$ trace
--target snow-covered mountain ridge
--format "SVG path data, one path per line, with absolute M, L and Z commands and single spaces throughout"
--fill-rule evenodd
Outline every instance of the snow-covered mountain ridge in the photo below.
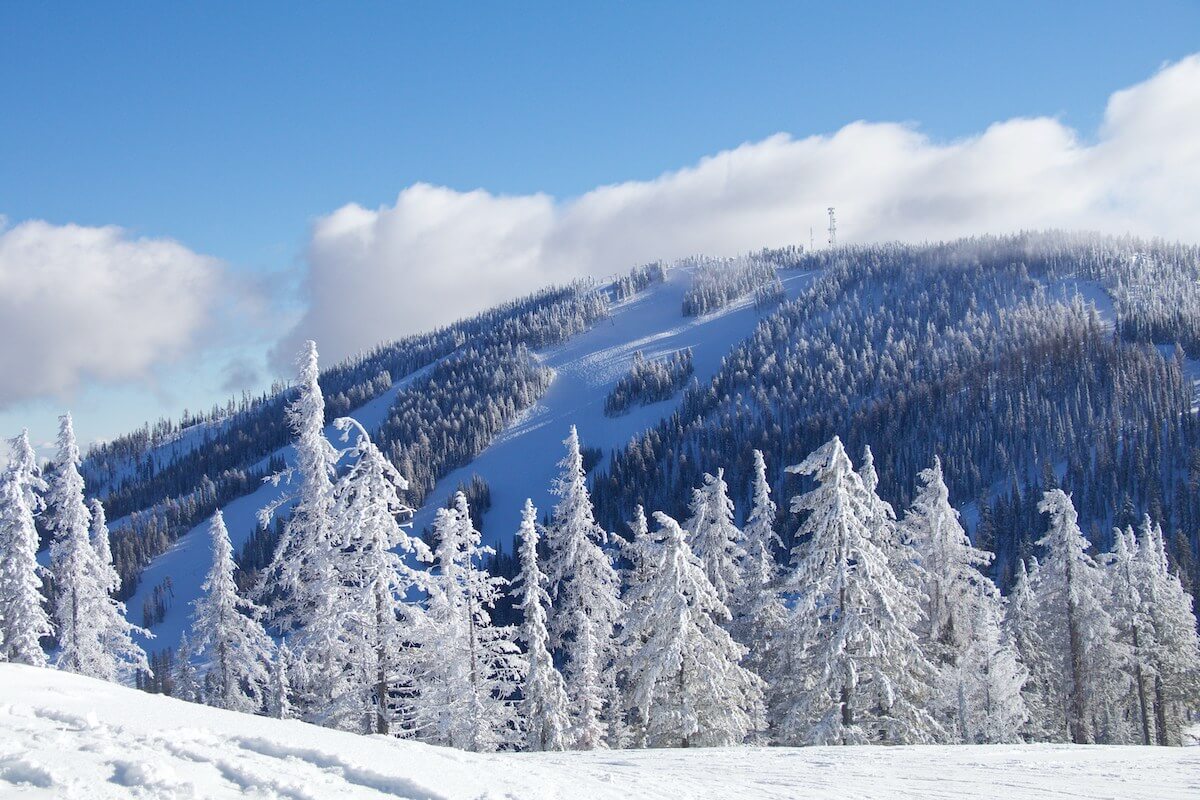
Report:
M 810 798 L 814 800 L 856 798 L 1118 798 L 1122 800 L 1183 800 L 1200 792 L 1200 748 L 1099 747 L 1061 745 L 761 748 L 749 747 L 679 750 L 631 750 L 528 754 L 473 754 L 380 736 L 361 736 L 305 724 L 235 713 L 157 696 L 54 670 L 0 663 L 0 798 L 289 798 L 294 800 L 410 798 L 414 800 L 630 800 L 697 800 Z

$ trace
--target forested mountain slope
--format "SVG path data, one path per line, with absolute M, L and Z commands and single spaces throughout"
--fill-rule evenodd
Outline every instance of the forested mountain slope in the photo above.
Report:
M 723 467 L 741 517 L 748 494 L 752 448 L 763 449 L 775 495 L 787 498 L 804 488 L 802 480 L 782 471 L 836 433 L 857 457 L 867 444 L 876 450 L 883 494 L 898 505 L 911 499 L 917 472 L 940 454 L 955 505 L 969 508 L 978 543 L 999 553 L 993 569 L 1002 586 L 1045 525 L 1035 506 L 1044 489 L 1059 485 L 1073 493 L 1084 529 L 1100 549 L 1108 549 L 1111 524 L 1133 522 L 1147 511 L 1167 529 L 1171 556 L 1195 587 L 1200 506 L 1200 468 L 1190 359 L 1200 354 L 1200 253 L 1193 247 L 1131 239 L 1050 233 L 971 239 L 942 244 L 860 246 L 808 254 L 789 248 L 732 261 L 690 259 L 667 270 L 653 264 L 611 284 L 553 288 L 428 335 L 387 345 L 322 373 L 328 420 L 347 413 L 357 417 L 410 482 L 418 532 L 457 486 L 469 486 L 486 540 L 508 549 L 525 496 L 546 513 L 555 502 L 549 487 L 569 425 L 579 426 L 601 523 L 624 534 L 635 504 L 679 514 L 704 473 Z M 84 464 L 90 490 L 105 498 L 115 519 L 114 549 L 135 622 L 151 607 L 160 648 L 174 646 L 205 565 L 207 545 L 196 525 L 223 505 L 236 550 L 254 534 L 254 513 L 276 495 L 260 481 L 291 458 L 281 409 L 291 393 L 281 390 L 201 418 L 183 431 L 165 422 L 95 451 Z M 689 349 L 693 376 L 680 395 L 606 415 L 606 397 L 618 385 L 633 386 L 634 353 L 660 360 Z M 799 521 L 781 509 L 778 530 L 788 539 Z

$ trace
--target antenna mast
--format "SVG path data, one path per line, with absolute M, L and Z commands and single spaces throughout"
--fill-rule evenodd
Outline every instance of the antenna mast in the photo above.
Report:
M 829 224 L 828 235 L 828 244 L 831 249 L 836 247 L 836 232 L 835 207 L 828 207 Z

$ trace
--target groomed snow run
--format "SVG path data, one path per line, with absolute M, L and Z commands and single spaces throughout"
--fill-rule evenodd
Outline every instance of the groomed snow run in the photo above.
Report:
M 584 799 L 787 798 L 1109 798 L 1163 800 L 1200 797 L 1200 748 L 1034 746 L 851 748 L 751 748 L 477 755 L 378 736 L 364 737 L 310 726 L 212 709 L 47 669 L 0 664 L 0 798 L 422 798 L 580 798 Z

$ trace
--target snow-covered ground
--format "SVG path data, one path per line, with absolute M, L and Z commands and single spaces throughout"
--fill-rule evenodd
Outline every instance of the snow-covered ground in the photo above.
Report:
M 588 800 L 762 798 L 1107 798 L 1163 800 L 1200 797 L 1200 748 L 1029 746 L 861 748 L 751 748 L 477 755 L 382 737 L 364 737 L 306 725 L 216 710 L 51 670 L 0 663 L 0 797 L 5 798 L 421 798 L 579 798 Z

